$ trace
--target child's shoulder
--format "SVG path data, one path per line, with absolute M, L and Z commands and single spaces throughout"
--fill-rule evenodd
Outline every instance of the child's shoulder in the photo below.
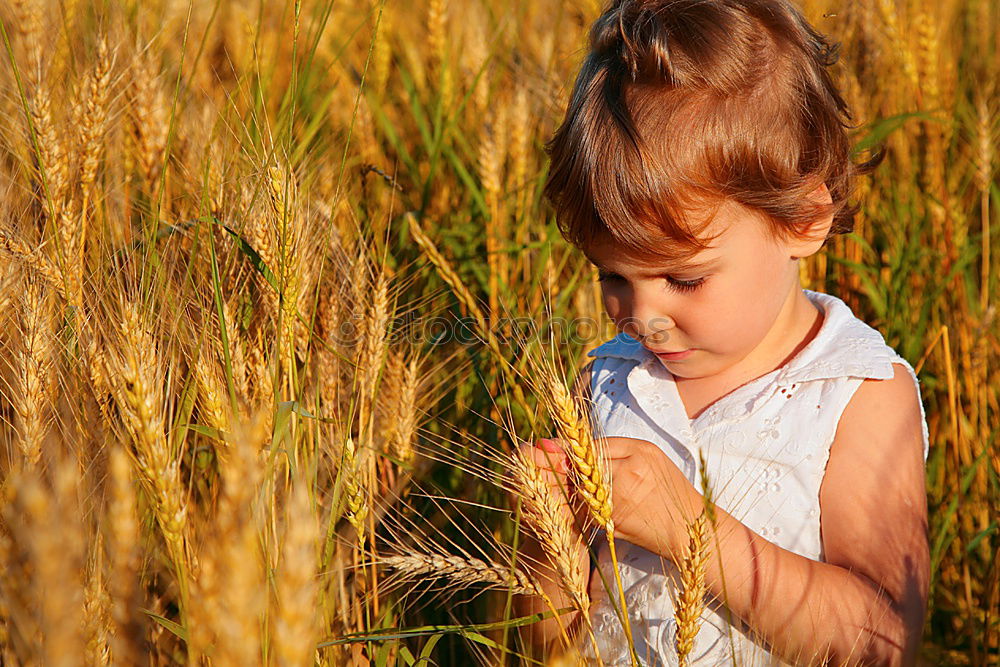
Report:
M 824 305 L 825 312 L 835 325 L 813 356 L 813 363 L 799 363 L 785 375 L 798 381 L 828 376 L 856 377 L 862 379 L 841 414 L 833 447 L 841 457 L 921 455 L 926 461 L 929 445 L 929 437 L 918 377 L 912 365 L 891 346 L 887 344 L 881 333 L 856 316 L 847 304 L 835 296 L 806 290 L 811 299 Z

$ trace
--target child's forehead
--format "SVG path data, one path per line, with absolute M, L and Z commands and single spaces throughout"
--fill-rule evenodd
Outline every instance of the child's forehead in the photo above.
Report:
M 610 240 L 595 244 L 584 252 L 590 262 L 600 268 L 609 268 L 613 266 L 625 265 L 642 269 L 662 269 L 667 268 L 680 271 L 706 269 L 717 263 L 720 257 L 720 244 L 717 239 L 708 250 L 687 249 L 680 247 L 676 242 L 666 239 L 660 248 L 644 253 L 637 252 Z
M 700 230 L 696 237 L 706 247 L 702 248 L 683 243 L 666 235 L 648 241 L 648 247 L 641 250 L 623 245 L 608 234 L 604 234 L 583 251 L 591 262 L 599 267 L 614 263 L 623 263 L 642 268 L 655 268 L 670 267 L 678 270 L 701 269 L 714 263 L 721 257 L 737 224 L 749 224 L 741 207 L 724 202 L 718 205 L 711 214 L 698 213 L 696 223 L 691 228 Z

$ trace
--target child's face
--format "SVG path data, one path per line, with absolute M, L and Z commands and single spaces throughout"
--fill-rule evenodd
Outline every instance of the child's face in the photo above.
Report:
M 791 331 L 790 305 L 800 292 L 796 245 L 771 240 L 761 220 L 742 207 L 729 201 L 722 204 L 708 231 L 711 235 L 725 230 L 712 247 L 697 254 L 690 263 L 703 264 L 702 268 L 653 265 L 627 257 L 613 244 L 590 250 L 589 254 L 599 268 L 605 308 L 620 330 L 641 341 L 653 353 L 692 351 L 682 358 L 658 357 L 673 375 L 693 379 L 715 375 L 735 366 L 751 366 L 780 348 L 784 334 Z

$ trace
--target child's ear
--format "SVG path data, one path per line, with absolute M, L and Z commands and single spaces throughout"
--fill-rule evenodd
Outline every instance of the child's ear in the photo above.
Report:
M 822 216 L 809 226 L 806 239 L 795 239 L 790 242 L 791 258 L 796 259 L 803 258 L 813 255 L 821 249 L 832 225 L 833 219 L 833 212 Z M 808 197 L 816 203 L 828 205 L 832 203 L 832 197 L 826 184 L 821 182 Z

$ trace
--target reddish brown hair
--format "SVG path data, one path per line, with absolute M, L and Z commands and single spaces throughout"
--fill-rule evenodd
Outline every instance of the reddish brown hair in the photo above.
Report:
M 853 119 L 826 68 L 836 63 L 839 44 L 831 45 L 785 0 L 615 0 L 590 28 L 590 50 L 581 67 L 563 123 L 546 147 L 552 164 L 544 192 L 556 209 L 558 225 L 567 239 L 584 250 L 610 238 L 634 255 L 683 261 L 708 245 L 701 237 L 710 218 L 697 225 L 685 222 L 693 211 L 701 211 L 728 198 L 762 215 L 773 238 L 807 238 L 809 224 L 833 212 L 830 235 L 852 231 L 858 205 L 849 201 L 855 176 L 873 171 L 885 155 L 880 151 L 865 163 L 852 163 L 848 130 Z M 822 182 L 828 186 L 833 204 L 823 206 L 808 197 Z

